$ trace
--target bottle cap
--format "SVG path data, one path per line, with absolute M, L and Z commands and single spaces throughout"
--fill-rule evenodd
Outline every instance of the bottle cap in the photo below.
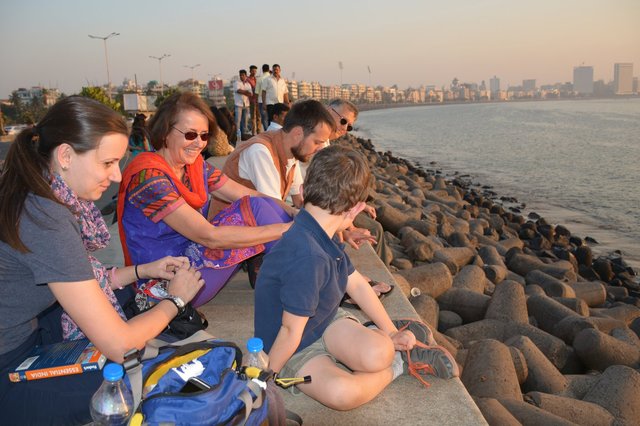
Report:
M 104 367 L 103 372 L 103 378 L 108 381 L 117 381 L 123 378 L 124 372 L 122 366 L 119 364 L 113 363 L 109 363 Z
M 263 343 L 262 339 L 255 337 L 248 339 L 247 345 L 247 349 L 251 352 L 259 352 L 263 350 Z

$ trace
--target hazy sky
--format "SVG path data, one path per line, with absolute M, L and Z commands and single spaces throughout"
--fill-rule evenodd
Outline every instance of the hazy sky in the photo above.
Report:
M 121 34 L 108 40 L 110 75 L 114 84 L 135 76 L 140 84 L 159 78 L 158 61 L 149 58 L 167 53 L 172 56 L 162 61 L 164 82 L 172 84 L 191 77 L 190 65 L 201 64 L 194 72 L 197 79 L 205 80 L 216 73 L 228 78 L 251 64 L 280 63 L 284 76 L 327 84 L 341 83 L 338 61 L 343 63 L 342 81 L 378 84 L 418 87 L 422 84 L 448 85 L 454 77 L 466 82 L 488 81 L 494 74 L 501 78 L 502 88 L 533 77 L 540 84 L 571 81 L 573 67 L 582 64 L 594 66 L 595 79 L 612 80 L 614 62 L 633 62 L 635 76 L 640 75 L 640 0 L 365 0 L 268 1 L 142 0 L 1 0 L 0 8 L 0 98 L 6 98 L 15 88 L 39 85 L 57 87 L 68 94 L 77 93 L 83 85 L 106 83 L 103 41 L 88 38 L 88 34 L 103 36 L 115 31 Z

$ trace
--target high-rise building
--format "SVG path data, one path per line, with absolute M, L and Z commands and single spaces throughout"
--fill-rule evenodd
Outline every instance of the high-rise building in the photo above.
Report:
M 527 92 L 531 91 L 535 91 L 536 87 L 536 80 L 534 79 L 525 79 L 527 80 L 523 80 L 522 89 L 523 91 Z
M 633 63 L 614 63 L 614 94 L 619 95 L 628 95 L 633 94 Z
M 500 91 L 500 79 L 496 76 L 494 76 L 494 77 L 490 79 L 490 90 L 492 94 L 494 94 Z
M 580 94 L 593 94 L 594 89 L 593 78 L 593 66 L 578 66 L 573 68 L 573 91 Z

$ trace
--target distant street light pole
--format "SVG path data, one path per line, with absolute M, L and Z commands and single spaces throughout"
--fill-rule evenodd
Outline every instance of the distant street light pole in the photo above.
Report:
M 163 59 L 172 56 L 169 54 L 163 54 L 161 57 L 151 56 L 148 57 L 154 59 L 158 60 L 159 64 L 160 77 L 161 91 L 161 95 L 163 95 L 163 86 L 164 88 L 162 73 L 162 69 L 161 62 Z
M 194 69 L 200 66 L 202 64 L 197 64 L 192 66 L 184 65 L 185 68 L 187 68 L 191 69 L 191 73 L 192 77 L 191 79 L 192 81 L 192 90 L 195 85 L 194 74 Z
M 112 37 L 120 35 L 120 33 L 114 32 L 112 32 L 112 33 L 104 37 L 97 36 L 91 35 L 89 34 L 88 36 L 93 39 L 99 39 L 103 40 L 104 44 L 105 58 L 107 74 L 108 82 L 108 95 L 110 101 L 112 99 L 111 92 L 111 83 L 109 69 L 108 55 L 107 44 L 107 40 Z
M 340 71 L 340 84 L 342 88 L 343 80 L 342 76 L 343 70 L 343 65 L 342 61 L 339 61 L 338 64 Z

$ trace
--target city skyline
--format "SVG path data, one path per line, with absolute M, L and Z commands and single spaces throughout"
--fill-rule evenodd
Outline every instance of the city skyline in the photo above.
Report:
M 140 85 L 152 80 L 161 81 L 158 61 L 148 56 L 172 55 L 162 62 L 162 78 L 168 85 L 193 77 L 205 81 L 218 74 L 226 79 L 252 64 L 280 63 L 284 77 L 327 84 L 356 83 L 387 86 L 416 87 L 423 85 L 448 86 L 455 76 L 462 82 L 487 82 L 496 74 L 504 87 L 522 84 L 523 80 L 535 79 L 538 85 L 572 81 L 574 66 L 593 66 L 595 80 L 611 81 L 614 77 L 614 63 L 640 63 L 640 29 L 636 24 L 640 14 L 640 3 L 629 0 L 607 1 L 605 10 L 601 1 L 526 1 L 515 3 L 499 0 L 490 0 L 478 4 L 461 1 L 402 2 L 391 7 L 380 1 L 342 3 L 330 0 L 311 11 L 296 2 L 274 0 L 266 12 L 263 3 L 248 1 L 243 4 L 249 18 L 241 23 L 232 19 L 242 14 L 233 3 L 194 1 L 180 3 L 180 8 L 167 1 L 111 2 L 107 4 L 66 0 L 57 2 L 8 0 L 0 4 L 2 17 L 0 53 L 4 59 L 0 81 L 0 98 L 7 98 L 14 89 L 39 85 L 58 88 L 68 94 L 78 92 L 82 86 L 106 84 L 107 80 L 103 42 L 89 38 L 89 34 L 102 37 L 114 32 L 120 33 L 107 40 L 111 84 L 119 85 L 125 78 L 136 79 Z M 275 22 L 280 19 L 283 25 L 272 25 L 267 32 L 259 28 L 260 22 Z

